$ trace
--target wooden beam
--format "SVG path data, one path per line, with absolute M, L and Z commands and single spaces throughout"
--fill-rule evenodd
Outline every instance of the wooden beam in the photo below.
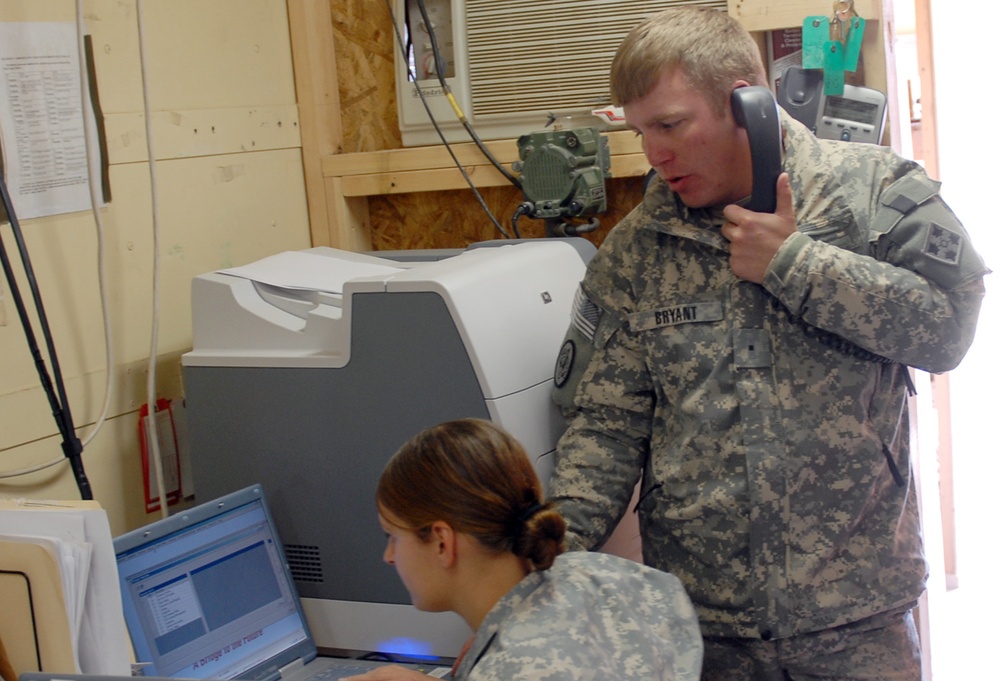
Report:
M 804 19 L 809 16 L 825 15 L 833 16 L 833 3 L 813 0 L 769 0 L 765 3 L 758 0 L 728 0 L 728 13 L 749 31 L 762 31 L 796 27 L 801 26 Z M 855 12 L 867 21 L 880 21 L 882 11 L 881 0 L 854 0 Z
M 371 173 L 352 173 L 330 179 L 340 180 L 339 188 L 344 197 L 363 197 L 469 188 L 469 183 L 458 168 L 431 168 L 420 170 L 392 171 Z M 628 177 L 645 175 L 650 166 L 643 153 L 612 157 L 611 177 Z M 506 186 L 510 181 L 490 164 L 462 166 L 468 178 L 478 188 Z
M 335 231 L 336 241 L 330 245 L 339 248 L 359 252 L 372 250 L 371 225 L 367 196 L 349 196 L 345 194 L 344 179 L 339 177 L 326 178 L 325 186 L 325 197 L 331 211 L 330 215 L 331 235 Z
M 922 159 L 925 169 L 932 178 L 940 179 L 936 117 L 936 98 L 931 0 L 915 0 L 915 14 L 917 49 L 921 102 L 921 121 Z
M 331 197 L 322 171 L 322 159 L 342 151 L 343 134 L 334 45 L 332 17 L 329 0 L 286 0 L 302 143 L 302 158 L 312 242 L 314 246 L 339 246 L 350 240 L 352 225 L 339 222 L 347 216 L 342 207 L 330 205 Z
M 326 177 L 391 173 L 435 169 L 455 169 L 455 162 L 443 145 L 369 152 L 333 155 L 323 159 L 323 172 Z M 606 134 L 612 159 L 621 154 L 642 154 L 641 140 L 631 131 L 613 131 Z M 489 164 L 487 158 L 476 145 L 471 142 L 451 145 L 453 153 L 463 167 Z M 519 158 L 516 140 L 509 139 L 484 143 L 486 148 L 501 164 L 508 166 Z

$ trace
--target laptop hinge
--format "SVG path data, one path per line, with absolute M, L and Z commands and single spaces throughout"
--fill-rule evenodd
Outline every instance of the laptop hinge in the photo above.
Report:
M 285 678 L 291 674 L 303 668 L 304 664 L 303 660 L 300 658 L 279 669 L 279 678 Z

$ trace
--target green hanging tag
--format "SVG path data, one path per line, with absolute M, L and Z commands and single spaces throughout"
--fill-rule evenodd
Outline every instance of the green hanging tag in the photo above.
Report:
M 802 32 L 802 69 L 815 69 L 822 68 L 825 60 L 824 53 L 824 46 L 830 37 L 829 18 L 824 16 L 813 16 L 804 18 Z
M 861 49 L 865 26 L 865 19 L 858 17 L 853 17 L 849 20 L 847 40 L 845 45 L 844 66 L 846 71 L 853 72 L 857 70 Z
M 844 72 L 844 50 L 841 42 L 828 40 L 824 47 L 824 62 L 822 67 L 824 76 L 824 94 L 839 96 L 843 94 L 845 81 Z

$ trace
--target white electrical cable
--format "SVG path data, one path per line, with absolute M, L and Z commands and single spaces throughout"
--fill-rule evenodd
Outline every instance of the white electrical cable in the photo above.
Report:
M 89 73 L 87 69 L 83 11 L 83 0 L 76 0 L 77 12 L 76 16 L 77 36 L 80 67 L 81 103 L 84 115 L 84 134 L 86 154 L 88 161 L 88 180 L 91 202 L 91 210 L 96 224 L 99 287 L 105 338 L 106 360 L 106 375 L 105 396 L 102 410 L 91 431 L 83 440 L 84 448 L 92 441 L 106 421 L 111 408 L 114 370 L 114 350 L 110 319 L 106 265 L 105 230 L 100 208 L 103 201 L 103 194 L 98 191 L 98 181 L 94 176 L 92 160 L 96 157 L 94 134 L 96 123 L 92 107 L 87 105 L 90 101 Z
M 102 197 L 98 190 L 98 183 L 94 176 L 92 160 L 95 156 L 93 134 L 93 113 L 89 105 L 89 79 L 87 71 L 83 11 L 83 0 L 76 0 L 76 32 L 78 53 L 81 99 L 88 178 L 92 213 L 96 224 L 98 256 L 98 273 L 101 305 L 104 329 L 106 357 L 106 371 L 105 394 L 102 410 L 91 431 L 82 441 L 84 449 L 92 441 L 106 421 L 111 405 L 113 380 L 114 354 L 111 332 L 105 259 L 105 231 L 100 209 Z M 0 472 L 0 479 L 17 477 L 40 471 L 69 461 L 63 454 L 49 461 L 31 467 Z
M 152 209 L 153 263 L 151 340 L 147 382 L 147 400 L 149 420 L 147 426 L 149 452 L 154 470 L 160 504 L 161 516 L 165 518 L 169 515 L 156 418 L 156 365 L 158 352 L 159 298 L 160 262 L 159 251 L 159 229 L 158 184 L 156 174 L 156 157 L 154 152 L 146 54 L 145 49 L 146 45 L 143 15 L 144 0 L 137 0 L 137 17 L 139 38 L 140 65 L 142 77 L 143 103 L 148 160 L 150 177 Z

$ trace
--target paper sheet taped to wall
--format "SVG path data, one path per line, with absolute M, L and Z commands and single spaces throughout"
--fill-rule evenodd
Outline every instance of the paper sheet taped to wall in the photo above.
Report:
M 80 64 L 77 35 L 75 24 L 58 22 L 2 22 L 0 27 L 0 145 L 2 149 L 3 175 L 18 217 L 23 219 L 89 209 L 91 205 Z M 90 123 L 96 140 L 93 119 Z

